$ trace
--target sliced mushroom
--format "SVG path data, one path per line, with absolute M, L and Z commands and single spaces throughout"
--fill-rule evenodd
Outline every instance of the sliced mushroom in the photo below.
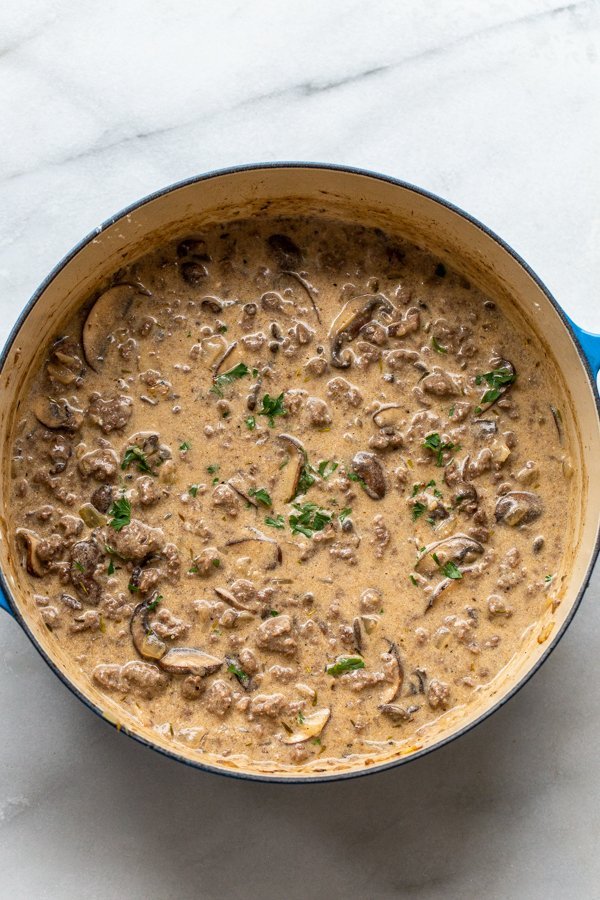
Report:
M 362 654 L 362 647 L 363 643 L 362 638 L 361 617 L 355 617 L 352 624 L 353 633 L 355 648 L 358 654 Z
M 39 397 L 34 400 L 32 406 L 34 414 L 39 421 L 48 428 L 53 429 L 62 428 L 73 433 L 81 427 L 83 420 L 83 410 L 77 408 L 69 404 L 67 400 L 63 398 L 56 400 L 52 398 L 44 397 Z
M 363 327 L 371 321 L 376 310 L 381 309 L 388 314 L 393 311 L 393 307 L 389 300 L 382 294 L 368 294 L 353 298 L 347 302 L 333 322 L 329 333 L 330 345 L 331 364 L 338 368 L 348 368 L 351 363 L 351 356 L 347 353 L 342 357 L 342 350 L 345 344 L 355 339 Z
M 324 708 L 315 711 L 309 715 L 304 717 L 302 723 L 297 726 L 292 732 L 282 737 L 282 742 L 286 744 L 297 744 L 319 736 L 330 718 L 331 712 L 330 708 Z
M 373 413 L 371 417 L 377 427 L 382 428 L 395 425 L 399 416 L 390 414 L 392 411 L 401 409 L 404 407 L 400 404 L 392 403 L 382 405 L 376 410 Z
M 271 570 L 282 564 L 282 551 L 280 545 L 275 541 L 257 532 L 257 536 L 253 537 L 243 537 L 232 539 L 226 542 L 225 546 L 235 546 L 253 542 L 255 543 L 271 545 L 273 549 L 271 558 L 265 561 L 264 566 L 265 570 Z
M 480 419 L 473 419 L 473 425 L 478 429 L 481 434 L 485 436 L 495 434 L 497 431 L 497 424 L 494 420 Z
M 44 565 L 37 552 L 40 541 L 39 535 L 35 532 L 26 528 L 17 528 L 16 535 L 24 548 L 25 552 L 24 561 L 28 572 L 37 577 L 43 577 L 45 573 Z
M 224 588 L 216 587 L 213 589 L 219 598 L 237 610 L 246 611 L 256 615 L 260 610 L 260 604 L 256 601 L 242 602 L 230 591 Z
M 413 705 L 405 708 L 395 704 L 387 703 L 379 706 L 378 708 L 382 714 L 387 716 L 396 724 L 412 720 L 412 716 L 421 708 L 419 706 Z
M 151 293 L 138 283 L 121 283 L 110 288 L 100 295 L 90 310 L 83 326 L 82 339 L 85 358 L 92 369 L 97 372 L 101 371 L 103 366 L 110 339 L 113 333 L 113 329 L 122 323 L 135 297 Z
M 564 431 L 562 417 L 560 410 L 552 404 L 550 404 L 550 408 L 556 428 L 558 434 L 559 442 L 562 446 Z
M 290 270 L 285 270 L 280 274 L 294 278 L 299 283 L 307 294 L 310 300 L 313 310 L 314 311 L 318 322 L 321 324 L 320 312 L 316 304 L 316 298 L 318 295 L 318 290 L 297 272 Z
M 306 450 L 300 441 L 292 435 L 284 434 L 278 435 L 278 439 L 285 444 L 290 454 L 290 461 L 282 470 L 277 486 L 277 492 L 284 503 L 290 503 L 297 495 L 299 482 L 304 467 L 307 463 L 308 457 Z
M 158 596 L 156 592 L 149 598 L 137 605 L 133 612 L 130 623 L 130 630 L 134 646 L 137 651 L 143 658 L 158 661 L 167 653 L 167 646 L 152 629 L 149 622 L 149 615 L 154 609 L 158 601 Z
M 541 498 L 535 493 L 523 491 L 511 491 L 499 498 L 496 504 L 495 511 L 496 521 L 512 526 L 529 524 L 538 518 L 543 513 L 543 506 Z
M 386 490 L 386 482 L 383 468 L 380 462 L 374 454 L 364 451 L 360 451 L 351 459 L 351 466 L 353 471 L 361 480 L 368 496 L 375 500 L 380 500 L 385 496 Z
M 396 644 L 393 642 L 389 642 L 389 654 L 393 663 L 394 675 L 394 679 L 388 687 L 384 691 L 381 698 L 382 704 L 391 704 L 401 691 L 404 678 L 404 670 Z
M 247 484 L 242 473 L 238 472 L 225 482 L 232 488 L 232 490 L 246 502 L 257 509 L 259 505 L 255 498 L 250 493 L 250 489 Z
M 476 409 L 476 413 L 484 412 L 491 408 L 513 385 L 516 375 L 516 369 L 510 361 L 502 358 L 495 358 L 491 360 L 490 364 L 494 370 L 502 369 L 506 369 L 513 379 L 507 384 L 501 385 L 494 389 L 487 387 Z M 493 390 L 493 398 L 484 403 L 483 398 Z
M 223 664 L 223 660 L 216 657 L 198 648 L 177 647 L 168 650 L 165 654 L 157 658 L 159 666 L 165 671 L 173 674 L 206 676 L 215 673 Z
M 218 375 L 221 368 L 224 362 L 229 358 L 231 354 L 235 349 L 237 345 L 237 341 L 233 341 L 232 343 L 225 347 L 221 355 L 216 358 L 212 365 L 213 376 Z
M 468 562 L 484 552 L 483 544 L 464 534 L 458 533 L 451 536 L 429 544 L 419 553 L 415 568 L 426 568 L 421 564 L 425 562 L 431 573 L 435 572 L 439 566 L 443 566 L 447 562 L 451 561 L 456 564 L 460 562 Z M 433 553 L 437 558 L 437 562 L 433 558 Z
M 454 578 L 442 578 L 428 596 L 428 601 L 424 611 L 426 612 L 431 609 L 441 594 L 454 585 L 455 585 L 461 580 Z M 476 568 L 473 566 L 463 566 L 460 571 L 462 576 L 471 572 Z

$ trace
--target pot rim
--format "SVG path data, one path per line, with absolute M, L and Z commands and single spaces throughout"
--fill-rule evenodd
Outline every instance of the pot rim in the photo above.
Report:
M 296 161 L 271 161 L 245 164 L 217 169 L 172 183 L 147 195 L 122 209 L 85 236 L 57 263 L 35 291 L 23 309 L 11 330 L 0 355 L 0 373 L 4 368 L 9 352 L 30 312 L 51 283 L 72 259 L 100 234 L 120 220 L 156 199 L 182 188 L 215 178 L 247 172 L 274 169 L 304 169 L 339 172 L 368 178 L 387 183 L 431 200 L 466 220 L 492 240 L 520 266 L 533 281 L 556 312 L 573 341 L 592 390 L 597 414 L 600 423 L 600 398 L 595 376 L 569 318 L 542 280 L 516 251 L 493 231 L 463 209 L 431 192 L 405 181 L 371 170 L 339 164 Z M 559 643 L 578 609 L 589 583 L 600 549 L 600 521 L 598 521 L 594 546 L 588 566 L 568 615 L 533 666 L 507 693 L 472 721 L 422 750 L 362 769 L 302 776 L 235 770 L 190 758 L 161 746 L 123 726 L 114 726 L 140 744 L 168 758 L 199 770 L 237 779 L 271 783 L 296 784 L 333 782 L 379 773 L 417 760 L 465 735 L 501 708 L 521 690 L 539 669 Z M 4 592 L 14 616 L 37 651 L 59 679 L 82 703 L 106 722 L 114 725 L 101 709 L 75 685 L 50 657 L 36 639 L 15 602 L 3 571 L 0 568 L 0 586 Z

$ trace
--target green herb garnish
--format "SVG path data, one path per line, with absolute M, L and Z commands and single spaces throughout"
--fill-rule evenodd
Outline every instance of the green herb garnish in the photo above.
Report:
M 254 497 L 258 501 L 264 505 L 268 507 L 272 507 L 272 500 L 268 492 L 263 488 L 258 489 L 254 489 L 249 491 L 249 496 Z
M 353 472 L 346 472 L 346 477 L 351 481 L 360 484 L 363 489 L 366 489 L 366 484 L 364 480 L 360 476 Z
M 442 567 L 441 565 L 441 570 L 446 577 L 455 580 L 461 579 L 463 577 L 460 570 L 453 561 L 448 561 Z
M 147 609 L 151 611 L 155 609 L 158 604 L 163 600 L 163 596 L 159 594 L 151 601 L 147 604 Z
M 338 516 L 339 521 L 343 523 L 351 514 L 352 512 L 352 508 L 346 507 L 341 510 L 341 511 Z
M 418 584 L 417 580 L 413 574 L 411 574 L 410 573 L 409 578 L 411 582 L 414 586 L 417 586 Z
M 219 397 L 223 397 L 223 388 L 231 384 L 236 380 L 240 379 L 250 374 L 250 371 L 245 363 L 240 363 L 226 372 L 216 376 L 213 380 L 213 385 L 209 391 Z
M 364 660 L 360 657 L 338 657 L 335 663 L 326 666 L 326 673 L 336 677 L 346 672 L 365 668 Z
M 212 561 L 212 563 L 213 567 L 218 568 L 220 568 L 221 564 L 221 560 L 218 558 L 214 558 Z
M 270 609 L 269 611 L 269 615 L 272 617 L 280 616 L 279 615 L 280 613 L 276 610 L 274 609 Z
M 193 484 L 188 487 L 188 492 L 191 496 L 195 498 L 197 495 L 199 485 L 195 484 Z
M 115 568 L 113 560 L 111 558 L 107 569 L 107 573 L 109 576 L 114 574 L 115 572 Z
M 212 475 L 213 475 L 218 472 L 219 468 L 219 464 L 212 464 L 207 467 L 207 472 Z
M 189 441 L 185 441 L 180 444 L 179 449 L 180 451 L 185 452 L 189 451 L 191 448 L 191 444 Z
M 437 352 L 441 354 L 445 354 L 448 352 L 447 348 L 441 346 L 435 337 L 436 336 L 432 336 L 431 342 L 433 349 Z
M 247 685 L 250 679 L 247 673 L 237 665 L 234 661 L 230 661 L 227 668 L 227 671 L 235 676 L 239 682 L 243 685 Z
M 284 529 L 285 525 L 285 521 L 283 515 L 278 515 L 275 517 L 265 517 L 264 521 L 266 525 L 279 529 Z
M 319 507 L 313 503 L 306 503 L 302 505 L 294 503 L 293 506 L 301 514 L 289 516 L 289 523 L 293 534 L 299 533 L 310 539 L 315 532 L 323 530 L 332 520 L 332 515 Z
M 418 501 L 413 504 L 412 511 L 412 517 L 413 521 L 417 520 L 424 514 L 427 509 L 426 505 Z
M 331 475 L 335 472 L 339 465 L 338 463 L 332 460 L 322 460 L 318 466 L 318 473 L 321 478 L 326 481 Z
M 436 456 L 436 465 L 441 468 L 444 464 L 443 459 L 443 453 L 446 451 L 460 450 L 460 445 L 457 445 L 452 442 L 443 442 L 439 434 L 440 433 L 433 433 L 428 435 L 422 445 L 424 447 L 432 451 Z
M 545 576 L 544 581 L 547 583 L 553 582 L 552 581 L 555 575 L 551 574 L 549 574 Z
M 254 430 L 256 426 L 256 420 L 254 416 L 250 416 L 244 420 L 245 422 L 246 427 L 250 430 Z
M 78 561 L 74 561 L 74 565 L 79 571 L 84 572 L 85 570 L 84 566 Z
M 130 524 L 131 516 L 131 505 L 128 499 L 124 496 L 114 501 L 109 511 L 109 515 L 112 517 L 108 525 L 118 532 L 124 527 Z
M 505 388 L 514 382 L 516 377 L 516 373 L 507 367 L 499 367 L 501 368 L 491 370 L 490 372 L 479 374 L 475 377 L 475 382 L 478 386 L 485 382 L 488 384 L 489 388 L 483 395 L 479 404 L 490 404 L 496 401 L 500 397 L 503 392 L 502 388 Z M 477 414 L 482 411 L 482 407 L 478 406 L 475 410 Z
M 121 463 L 121 469 L 126 470 L 130 465 L 135 464 L 140 472 L 154 474 L 154 473 L 147 460 L 146 455 L 139 447 L 131 446 L 126 449 L 123 460 Z
M 282 392 L 279 396 L 275 398 L 266 393 L 262 399 L 262 407 L 257 414 L 260 415 L 267 416 L 269 427 L 274 427 L 275 423 L 275 418 L 279 416 L 284 417 L 288 415 L 284 405 L 284 393 Z

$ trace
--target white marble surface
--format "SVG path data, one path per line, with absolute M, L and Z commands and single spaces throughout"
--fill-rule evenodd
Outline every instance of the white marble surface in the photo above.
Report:
M 0 10 L 0 328 L 3 337 L 33 289 L 62 254 L 101 220 L 147 192 L 204 170 L 248 161 L 291 159 L 334 161 L 380 170 L 421 185 L 463 206 L 500 233 L 526 257 L 577 321 L 599 332 L 600 209 L 600 2 L 593 0 L 562 5 L 560 0 L 429 0 L 197 2 L 177 0 L 3 0 Z M 14 898 L 207 898 L 447 898 L 599 898 L 600 708 L 597 686 L 599 582 L 597 576 L 570 631 L 540 673 L 506 708 L 466 737 L 417 763 L 376 777 L 315 787 L 257 785 L 203 775 L 147 752 L 99 721 L 61 686 L 7 615 L 0 622 L 0 703 L 3 737 L 0 772 L 0 896 Z

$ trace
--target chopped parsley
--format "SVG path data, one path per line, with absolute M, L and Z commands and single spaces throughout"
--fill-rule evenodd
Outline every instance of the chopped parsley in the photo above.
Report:
M 359 484 L 365 489 L 366 485 L 365 481 L 360 476 L 353 472 L 346 472 L 346 476 L 350 481 L 355 482 Z
M 433 349 L 437 352 L 441 354 L 445 354 L 448 352 L 447 348 L 441 346 L 435 337 L 436 336 L 432 336 L 431 342 Z
M 417 580 L 413 574 L 411 574 L 410 573 L 409 578 L 411 582 L 414 586 L 417 586 L 418 584 Z
M 132 446 L 126 449 L 123 460 L 121 463 L 121 469 L 126 470 L 130 465 L 135 464 L 140 472 L 154 474 L 154 473 L 147 460 L 146 454 L 138 447 Z
M 279 616 L 280 613 L 276 610 L 274 609 L 270 609 L 268 612 L 270 617 L 275 617 Z
M 219 397 L 223 397 L 223 388 L 231 384 L 236 380 L 240 379 L 250 374 L 250 371 L 245 363 L 240 363 L 226 372 L 216 376 L 213 380 L 213 385 L 209 391 Z
M 413 504 L 412 511 L 412 516 L 413 522 L 417 520 L 427 511 L 427 506 L 419 501 L 417 501 Z
M 126 497 L 122 496 L 113 502 L 108 514 L 112 517 L 108 523 L 114 530 L 118 532 L 124 527 L 130 524 L 131 517 L 131 505 L 129 501 Z
M 338 516 L 339 521 L 343 523 L 351 514 L 352 512 L 352 508 L 348 507 L 344 507 L 341 511 Z
M 214 558 L 212 561 L 212 563 L 213 567 L 218 568 L 220 568 L 221 564 L 221 560 L 218 558 Z
M 191 448 L 191 444 L 189 441 L 185 441 L 180 444 L 179 449 L 180 451 L 185 452 L 189 451 Z
M 455 409 L 455 405 L 452 405 L 449 410 L 449 417 L 453 417 L 454 415 Z
M 254 430 L 256 426 L 256 420 L 254 416 L 250 416 L 244 420 L 245 422 L 246 427 L 250 430 Z
M 432 451 L 436 456 L 436 465 L 441 468 L 444 464 L 443 459 L 443 454 L 445 451 L 449 451 L 459 450 L 461 446 L 449 441 L 445 442 L 441 440 L 439 433 L 433 433 L 428 435 L 422 445 L 423 447 Z
M 284 405 L 284 394 L 283 392 L 277 397 L 272 397 L 266 393 L 262 399 L 262 407 L 257 414 L 259 415 L 267 416 L 269 427 L 274 427 L 275 423 L 275 418 L 279 416 L 284 417 L 288 415 Z
M 278 529 L 284 529 L 285 525 L 285 521 L 283 515 L 278 514 L 278 516 L 272 517 L 267 516 L 264 520 L 265 524 Z
M 213 475 L 217 473 L 219 469 L 219 465 L 217 464 L 212 464 L 207 467 L 207 472 L 212 475 Z
M 312 473 L 315 471 L 311 465 L 307 462 L 303 466 L 298 480 L 298 484 L 295 496 L 305 494 L 311 486 L 315 483 L 315 479 Z
M 327 480 L 336 470 L 339 464 L 332 460 L 322 460 L 318 466 L 318 474 L 323 480 Z
M 250 679 L 248 674 L 234 661 L 230 659 L 227 669 L 228 672 L 234 675 L 239 682 L 243 685 L 247 685 Z
M 188 492 L 191 496 L 195 498 L 197 495 L 198 490 L 199 486 L 198 484 L 193 484 L 188 487 Z
M 335 663 L 326 666 L 326 673 L 335 677 L 336 677 L 346 672 L 365 668 L 364 660 L 360 657 L 356 656 L 357 657 L 338 657 Z
M 299 516 L 294 514 L 289 516 L 289 523 L 293 534 L 301 534 L 308 538 L 312 538 L 313 534 L 318 531 L 322 531 L 332 520 L 332 515 L 319 507 L 313 503 L 306 503 L 302 505 L 294 503 L 293 506 L 299 512 Z
M 222 324 L 217 328 L 218 333 L 223 334 L 227 333 L 228 329 L 228 325 Z
M 476 375 L 475 382 L 478 386 L 486 382 L 489 388 L 483 395 L 480 402 L 482 404 L 490 404 L 496 401 L 501 395 L 506 387 L 514 382 L 516 377 L 516 373 L 507 367 L 500 367 L 489 372 Z M 480 413 L 483 409 L 479 406 L 475 409 L 475 413 Z
M 553 582 L 552 581 L 555 575 L 551 574 L 549 574 L 545 576 L 544 581 L 547 583 Z
M 74 561 L 74 563 L 75 568 L 77 568 L 80 572 L 84 572 L 85 570 L 84 566 L 78 561 Z
M 107 573 L 109 576 L 114 574 L 115 572 L 115 568 L 113 560 L 111 558 L 107 569 Z
M 268 507 L 272 507 L 272 501 L 271 497 L 264 487 L 259 489 L 254 489 L 249 491 L 249 495 L 264 505 Z
M 159 603 L 163 600 L 163 596 L 159 594 L 151 601 L 147 604 L 147 609 L 150 610 L 154 610 Z
M 303 714 L 302 710 L 299 710 L 297 716 L 298 723 L 301 725 L 304 724 L 305 720 L 304 714 Z

